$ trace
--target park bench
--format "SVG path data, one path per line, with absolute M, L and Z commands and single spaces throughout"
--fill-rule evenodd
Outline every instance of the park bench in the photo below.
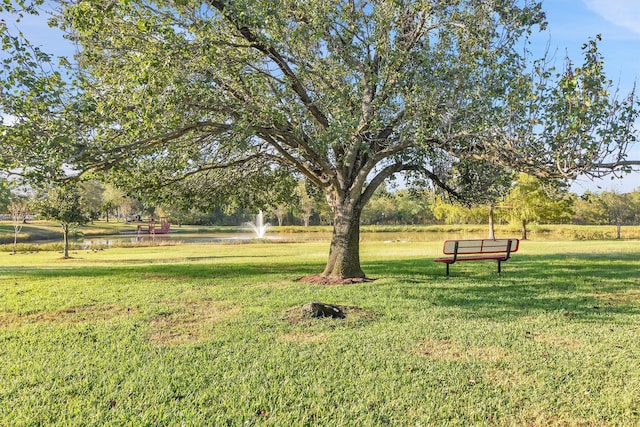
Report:
M 498 275 L 501 275 L 501 263 L 508 260 L 513 252 L 517 252 L 519 245 L 519 240 L 514 238 L 508 238 L 506 239 L 483 239 L 461 240 L 448 240 L 444 242 L 443 253 L 452 256 L 438 258 L 433 261 L 437 262 L 446 263 L 446 277 L 449 278 L 450 265 L 456 262 L 493 260 L 497 261 L 498 269 Z

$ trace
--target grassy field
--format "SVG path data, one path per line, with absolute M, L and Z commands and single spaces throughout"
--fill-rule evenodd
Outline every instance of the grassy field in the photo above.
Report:
M 469 425 L 506 426 L 640 426 L 640 240 L 617 241 L 526 241 L 497 277 L 494 262 L 453 264 L 451 279 L 444 279 L 444 266 L 431 260 L 440 254 L 441 243 L 363 243 L 361 256 L 366 273 L 376 281 L 349 285 L 323 286 L 297 282 L 298 278 L 321 271 L 328 252 L 328 243 L 197 245 L 76 251 L 73 259 L 62 260 L 59 253 L 0 254 L 0 426 L 47 425 L 138 425 L 393 426 Z M 298 308 L 315 300 L 345 306 L 348 316 L 342 320 L 304 318 Z

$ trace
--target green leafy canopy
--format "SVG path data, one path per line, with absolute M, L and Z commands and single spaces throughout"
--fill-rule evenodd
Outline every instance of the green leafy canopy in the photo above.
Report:
M 13 126 L 13 140 L 30 140 L 31 147 L 13 156 L 14 163 L 49 164 L 49 174 L 63 163 L 80 170 L 108 170 L 123 179 L 155 185 L 181 180 L 202 171 L 230 167 L 267 168 L 274 164 L 287 164 L 321 188 L 347 191 L 353 182 L 369 197 L 381 181 L 398 172 L 420 170 L 437 184 L 455 193 L 453 185 L 447 187 L 447 166 L 463 158 L 475 158 L 541 176 L 570 178 L 583 173 L 598 174 L 630 166 L 625 152 L 637 137 L 631 126 L 637 115 L 637 102 L 633 95 L 619 102 L 610 97 L 596 38 L 585 43 L 585 65 L 576 68 L 569 61 L 561 72 L 545 69 L 540 61 L 531 66 L 521 49 L 528 33 L 546 25 L 541 5 L 531 1 L 461 2 L 423 1 L 392 2 L 294 1 L 224 1 L 169 2 L 62 2 L 53 21 L 79 43 L 78 61 L 86 78 L 72 91 L 54 71 L 41 81 L 33 64 L 13 67 L 11 73 L 23 73 L 7 80 L 14 90 L 19 80 L 26 90 L 17 96 L 30 102 L 6 108 L 16 112 L 35 111 L 18 122 L 27 126 L 59 113 L 60 121 L 49 121 L 36 139 L 30 131 Z M 27 57 L 30 50 L 23 46 L 13 49 Z M 84 95 L 70 102 L 68 92 Z M 18 160 L 26 152 L 40 155 Z M 364 182 L 373 184 L 367 193 Z

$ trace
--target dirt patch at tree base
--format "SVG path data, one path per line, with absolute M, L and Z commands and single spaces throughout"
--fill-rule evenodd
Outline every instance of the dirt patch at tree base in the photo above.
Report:
M 299 282 L 314 284 L 327 285 L 338 285 L 360 283 L 371 282 L 375 280 L 371 278 L 344 278 L 329 276 L 325 276 L 321 274 L 315 274 L 300 278 L 298 281 Z

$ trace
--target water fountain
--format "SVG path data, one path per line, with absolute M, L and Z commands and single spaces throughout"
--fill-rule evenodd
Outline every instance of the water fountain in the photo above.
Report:
M 260 210 L 255 219 L 255 223 L 245 223 L 252 228 L 255 234 L 256 238 L 261 239 L 265 238 L 266 231 L 270 225 L 269 223 L 264 224 L 263 219 L 263 214 L 261 210 Z

